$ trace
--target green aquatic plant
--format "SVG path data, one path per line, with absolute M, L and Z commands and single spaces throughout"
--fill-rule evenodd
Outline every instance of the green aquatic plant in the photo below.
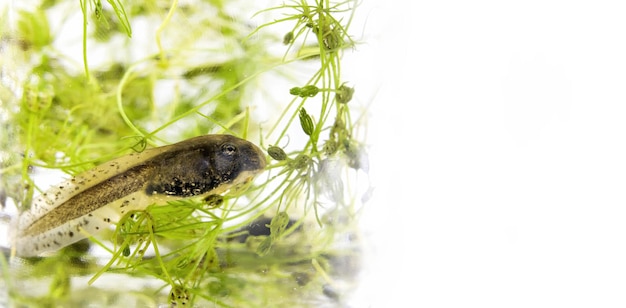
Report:
M 70 290 L 88 286 L 72 283 L 71 276 L 88 276 L 87 283 L 95 286 L 108 275 L 119 274 L 135 277 L 153 277 L 161 286 L 145 290 L 162 296 L 151 300 L 179 305 L 211 303 L 226 307 L 316 305 L 322 301 L 340 302 L 360 264 L 358 234 L 358 198 L 349 186 L 359 170 L 367 170 L 367 157 L 351 106 L 355 89 L 342 76 L 342 55 L 357 46 L 349 32 L 358 1 L 295 1 L 258 11 L 252 19 L 271 20 L 254 27 L 233 14 L 233 8 L 221 1 L 199 2 L 195 6 L 156 2 L 129 4 L 81 0 L 82 19 L 82 66 L 57 44 L 45 11 L 63 4 L 48 4 L 33 11 L 20 11 L 17 30 L 2 32 L 3 37 L 19 37 L 23 43 L 7 45 L 11 48 L 27 48 L 33 64 L 2 92 L 8 133 L 2 144 L 15 143 L 22 156 L 1 157 L 2 188 L 21 211 L 27 210 L 33 196 L 42 191 L 33 178 L 32 169 L 56 169 L 72 176 L 121 155 L 207 133 L 228 133 L 256 141 L 266 150 L 270 164 L 256 181 L 222 195 L 173 201 L 126 213 L 112 231 L 65 248 L 51 256 L 18 261 L 30 271 L 12 271 L 16 259 L 3 259 L 6 284 L 13 302 L 26 304 L 85 303 Z M 126 59 L 113 55 L 108 60 L 89 54 L 94 48 L 115 48 L 115 54 L 132 54 L 138 47 L 132 43 L 143 35 L 131 29 L 135 18 L 153 19 L 153 46 L 150 52 Z M 9 282 L 16 277 L 25 282 L 43 278 L 52 287 L 46 292 L 27 294 Z M 273 104 L 253 99 L 260 91 L 287 101 L 263 120 L 257 117 L 258 112 L 275 108 Z M 266 90 L 263 83 L 269 74 L 278 86 Z M 277 35 L 276 29 L 286 29 L 286 34 Z M 91 252 L 95 246 L 102 252 L 97 255 Z

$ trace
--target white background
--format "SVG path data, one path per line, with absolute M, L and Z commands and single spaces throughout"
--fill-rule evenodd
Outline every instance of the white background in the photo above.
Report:
M 373 242 L 362 297 L 374 307 L 626 307 L 626 7 L 616 1 L 369 1 L 366 29 L 375 35 L 363 52 L 376 60 L 362 70 L 372 76 L 384 76 L 370 112 L 371 173 L 376 190 L 365 217 L 367 239 Z

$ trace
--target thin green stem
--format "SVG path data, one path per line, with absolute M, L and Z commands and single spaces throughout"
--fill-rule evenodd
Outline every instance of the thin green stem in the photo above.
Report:
M 85 74 L 88 83 L 90 81 L 90 77 L 88 61 L 87 56 L 87 27 L 88 23 L 87 6 L 87 0 L 80 0 L 80 4 L 83 16 L 83 31 L 82 46 L 83 62 Z
M 164 20 L 157 29 L 156 32 L 156 41 L 160 56 L 159 59 L 162 63 L 165 63 L 166 59 L 166 57 L 164 51 L 162 47 L 161 39 L 161 35 L 165 28 L 169 23 L 176 9 L 178 4 L 178 0 L 173 0 L 172 3 Z

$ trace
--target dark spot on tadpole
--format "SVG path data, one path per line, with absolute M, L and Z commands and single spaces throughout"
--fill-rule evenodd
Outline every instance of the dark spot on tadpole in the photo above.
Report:
M 73 235 L 75 234 L 71 231 L 69 231 L 68 235 L 71 237 L 75 236 Z

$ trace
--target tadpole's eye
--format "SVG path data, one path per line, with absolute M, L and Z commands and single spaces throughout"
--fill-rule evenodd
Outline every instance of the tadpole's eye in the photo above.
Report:
M 229 143 L 226 143 L 222 145 L 221 150 L 223 154 L 228 155 L 230 156 L 235 154 L 237 150 L 237 148 L 233 145 Z

